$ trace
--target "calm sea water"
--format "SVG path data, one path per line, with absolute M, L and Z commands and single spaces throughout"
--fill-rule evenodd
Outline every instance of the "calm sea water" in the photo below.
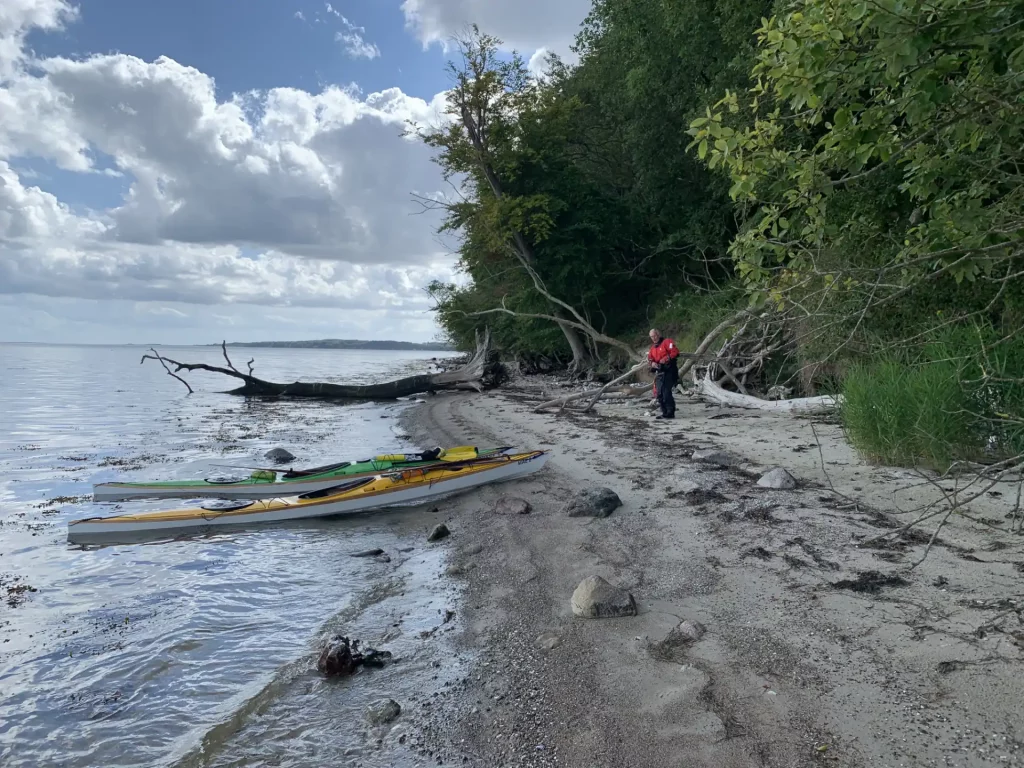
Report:
M 424 546 L 424 534 L 440 517 L 420 509 L 142 544 L 82 548 L 66 542 L 66 520 L 128 509 L 176 508 L 182 500 L 93 504 L 91 484 L 116 479 L 199 478 L 227 470 L 219 465 L 262 466 L 264 451 L 285 446 L 306 466 L 386 452 L 419 449 L 402 436 L 395 417 L 410 404 L 255 402 L 220 393 L 234 383 L 216 374 L 189 374 L 193 396 L 151 360 L 140 366 L 142 348 L 0 345 L 0 716 L 0 765 L 17 766 L 419 765 L 413 714 L 407 713 L 386 733 L 366 727 L 362 711 L 374 700 L 389 695 L 408 708 L 442 682 L 437 660 L 445 658 L 445 676 L 458 675 L 438 633 L 429 635 L 454 599 L 440 579 L 443 549 Z M 271 380 L 380 381 L 424 370 L 435 353 L 262 349 L 234 349 L 236 366 L 255 356 L 257 374 Z M 320 641 L 336 630 L 394 652 L 400 662 L 344 680 L 324 680 L 314 669 Z M 174 359 L 221 364 L 220 348 L 161 348 Z M 350 553 L 373 547 L 388 550 L 392 564 L 351 558 Z

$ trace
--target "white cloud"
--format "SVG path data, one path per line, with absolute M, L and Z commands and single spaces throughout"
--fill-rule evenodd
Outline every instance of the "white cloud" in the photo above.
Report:
M 376 44 L 366 42 L 358 31 L 347 31 L 336 33 L 335 39 L 339 42 L 343 43 L 346 51 L 351 58 L 362 58 L 373 59 L 381 56 L 380 51 Z
M 436 241 L 437 216 L 422 214 L 411 194 L 439 195 L 442 183 L 428 147 L 402 136 L 407 120 L 440 121 L 443 94 L 428 102 L 394 88 L 364 95 L 355 87 L 328 87 L 316 94 L 286 87 L 219 98 L 212 77 L 165 57 L 149 62 L 125 54 L 31 60 L 24 43 L 29 28 L 53 29 L 75 16 L 63 0 L 1 0 L 0 5 L 0 68 L 0 126 L 0 297 L 10 305 L 18 293 L 68 301 L 151 302 L 153 319 L 184 321 L 169 304 L 212 306 L 330 307 L 352 312 L 423 313 L 427 305 L 422 289 L 431 278 L 452 279 L 452 259 Z M 103 211 L 73 210 L 59 199 L 60 190 L 33 186 L 19 160 L 39 157 L 69 172 L 124 175 L 131 185 L 123 203 Z
M 40 259 L 38 249 L 8 247 L 0 261 L 0 294 L 31 294 L 54 297 L 95 298 L 216 305 L 245 303 L 273 306 L 332 307 L 347 310 L 426 305 L 420 289 L 434 279 L 452 280 L 453 265 L 445 258 L 414 265 L 356 265 L 267 252 L 248 257 L 236 246 L 203 247 L 195 246 L 144 248 L 116 245 L 99 249 L 53 246 L 45 247 L 45 257 Z
M 372 59 L 380 57 L 380 51 L 376 44 L 367 42 L 363 36 L 366 31 L 364 27 L 358 26 L 353 23 L 330 4 L 326 2 L 325 7 L 328 14 L 335 16 L 343 26 L 343 30 L 336 33 L 335 40 L 343 44 L 348 55 L 353 58 L 363 58 Z
M 25 188 L 17 174 L 6 161 L 0 159 L 0 243 L 30 245 L 41 240 L 57 238 L 73 240 L 83 237 L 99 235 L 104 231 L 102 223 L 77 217 L 53 195 L 34 186 Z
M 581 23 L 590 11 L 592 0 L 522 0 L 518 2 L 491 0 L 403 0 L 401 7 L 408 26 L 426 47 L 434 43 L 445 45 L 452 35 L 463 32 L 472 24 L 477 24 L 483 32 L 500 38 L 508 46 L 525 52 L 547 47 L 570 61 L 569 47 L 573 41 Z
M 0 82 L 10 76 L 24 59 L 24 47 L 25 37 L 29 29 L 52 30 L 57 29 L 77 15 L 77 10 L 64 0 L 3 0 L 0 4 Z
M 528 61 L 527 67 L 530 73 L 535 77 L 541 78 L 547 74 L 547 58 L 551 52 L 547 48 L 541 47 L 535 51 Z
M 104 55 L 81 60 L 51 59 L 41 63 L 47 88 L 59 95 L 61 124 L 74 141 L 62 140 L 47 154 L 60 163 L 69 144 L 91 146 L 114 158 L 119 168 L 135 179 L 126 203 L 113 213 L 112 238 L 129 242 L 250 243 L 317 257 L 356 261 L 415 258 L 434 222 L 410 219 L 409 189 L 439 184 L 427 146 L 400 138 L 406 120 L 439 117 L 439 104 L 430 104 L 392 89 L 365 97 L 333 86 L 317 94 L 284 88 L 231 101 L 217 102 L 212 78 L 164 57 L 150 63 L 126 55 Z M 261 115 L 256 121 L 248 118 L 245 106 Z M 81 152 L 73 163 L 92 165 Z M 402 215 L 407 221 L 387 221 Z

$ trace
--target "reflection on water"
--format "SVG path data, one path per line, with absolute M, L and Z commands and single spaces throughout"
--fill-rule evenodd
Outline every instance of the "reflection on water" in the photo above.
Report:
M 433 632 L 450 603 L 438 580 L 444 549 L 425 547 L 423 534 L 437 519 L 422 509 L 101 547 L 68 545 L 66 520 L 100 514 L 181 506 L 181 499 L 92 504 L 91 483 L 120 479 L 198 478 L 230 466 L 264 465 L 263 453 L 271 447 L 286 446 L 306 465 L 418 448 L 396 433 L 394 417 L 404 405 L 253 402 L 218 393 L 232 383 L 215 375 L 190 374 L 194 396 L 151 361 L 139 366 L 142 349 L 0 345 L 0 507 L 0 763 L 6 766 L 195 766 L 347 764 L 419 765 L 405 714 L 387 735 L 369 731 L 361 714 L 371 700 L 388 695 L 415 708 L 426 687 L 440 685 L 443 632 Z M 255 349 L 257 374 L 276 380 L 376 381 L 423 369 L 431 353 Z M 316 650 L 322 637 L 339 631 L 395 653 L 396 663 L 343 680 L 324 680 L 315 671 Z M 219 348 L 161 350 L 172 358 L 219 363 Z M 353 558 L 349 553 L 377 546 L 388 551 L 391 564 Z M 13 584 L 28 584 L 38 591 L 7 593 Z M 377 738 L 399 750 L 380 752 Z M 445 677 L 460 673 L 446 661 Z

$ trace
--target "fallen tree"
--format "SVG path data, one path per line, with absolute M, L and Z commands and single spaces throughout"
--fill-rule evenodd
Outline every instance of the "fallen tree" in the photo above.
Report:
M 566 410 L 585 412 L 591 410 L 599 400 L 618 395 L 636 396 L 652 391 L 653 384 L 633 386 L 624 383 L 650 364 L 641 352 L 635 351 L 633 357 L 644 357 L 626 372 L 598 389 L 586 390 L 539 404 L 533 409 L 537 412 L 558 406 L 559 411 Z M 708 333 L 693 353 L 680 353 L 683 362 L 679 370 L 680 380 L 706 355 L 709 348 L 728 328 L 734 325 L 750 313 L 746 310 L 742 310 L 723 321 Z M 584 324 L 580 326 L 589 333 L 597 333 Z M 585 401 L 581 406 L 577 401 Z
M 253 360 L 248 361 L 248 372 L 244 373 L 235 367 L 228 355 L 225 342 L 221 345 L 226 367 L 200 363 L 181 362 L 162 355 L 155 349 L 151 349 L 152 354 L 143 354 L 140 364 L 148 360 L 159 361 L 168 374 L 183 383 L 192 395 L 193 390 L 189 383 L 179 374 L 183 372 L 206 371 L 231 377 L 241 381 L 241 386 L 226 392 L 235 395 L 269 397 L 294 397 L 328 399 L 388 400 L 424 393 L 432 393 L 443 390 L 470 390 L 478 392 L 500 385 L 504 378 L 504 368 L 490 355 L 490 333 L 485 330 L 482 339 L 478 333 L 476 350 L 466 363 L 456 369 L 435 373 L 421 374 L 378 384 L 363 385 L 297 381 L 290 383 L 280 383 L 264 380 L 253 375 Z

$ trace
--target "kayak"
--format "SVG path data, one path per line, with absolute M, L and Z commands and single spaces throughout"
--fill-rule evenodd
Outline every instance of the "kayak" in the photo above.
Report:
M 218 527 L 291 521 L 342 515 L 395 506 L 414 504 L 436 497 L 488 484 L 516 479 L 540 470 L 549 459 L 549 452 L 539 450 L 516 454 L 502 454 L 489 458 L 402 470 L 348 480 L 331 488 L 303 495 L 261 500 L 215 500 L 194 508 L 81 519 L 68 522 L 68 540 L 73 541 L 80 537 L 96 538 L 111 534 L 175 533 L 191 529 L 209 529 Z
M 420 453 L 402 454 L 381 454 L 365 460 L 342 462 L 308 469 L 286 470 L 260 468 L 245 477 L 209 478 L 197 480 L 148 482 L 112 482 L 95 484 L 93 488 L 93 500 L 97 502 L 152 498 L 239 498 L 254 499 L 306 494 L 332 487 L 347 479 L 378 474 L 385 471 L 432 466 L 441 464 L 495 456 L 508 452 L 511 448 L 478 449 L 472 446 L 459 446 L 446 449 L 438 448 Z

